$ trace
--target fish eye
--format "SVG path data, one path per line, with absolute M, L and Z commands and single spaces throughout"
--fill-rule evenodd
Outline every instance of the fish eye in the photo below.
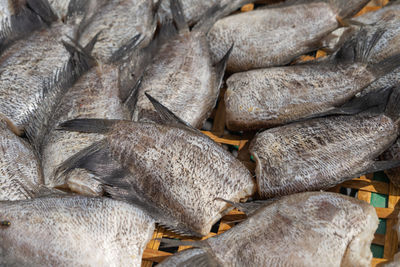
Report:
M 0 221 L 0 226 L 2 226 L 9 227 L 11 224 L 11 222 L 9 221 Z

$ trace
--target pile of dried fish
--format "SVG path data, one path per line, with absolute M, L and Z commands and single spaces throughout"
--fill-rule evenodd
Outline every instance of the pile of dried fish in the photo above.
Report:
M 366 203 L 343 195 L 321 191 L 359 175 L 400 166 L 399 148 L 400 120 L 400 5 L 397 0 L 377 12 L 351 19 L 368 1 L 320 0 L 310 1 L 290 0 L 277 4 L 255 4 L 256 10 L 237 14 L 239 8 L 252 0 L 127 0 L 5 0 L 0 2 L 0 233 L 0 266 L 140 266 L 144 249 L 151 238 L 156 224 L 183 236 L 203 237 L 209 234 L 213 225 L 234 208 L 244 211 L 249 217 L 220 236 L 197 242 L 169 240 L 170 246 L 183 245 L 195 246 L 166 259 L 160 266 L 369 266 L 372 258 L 370 247 L 378 222 L 375 210 Z M 258 131 L 248 148 L 256 162 L 255 178 L 239 159 L 200 131 L 219 100 L 225 103 L 227 130 L 239 132 Z M 324 48 L 329 56 L 310 62 L 299 62 L 296 57 Z M 227 88 L 222 99 L 220 91 L 226 81 Z

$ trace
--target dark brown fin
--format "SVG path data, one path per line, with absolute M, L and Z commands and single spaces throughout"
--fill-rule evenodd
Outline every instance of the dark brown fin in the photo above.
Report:
M 52 10 L 51 6 L 47 0 L 27 0 L 27 6 L 31 9 L 48 25 L 50 25 L 50 24 L 58 19 L 57 15 Z
M 120 47 L 117 51 L 116 50 L 108 60 L 109 63 L 114 63 L 119 61 L 129 53 L 131 53 L 143 40 L 144 39 L 139 37 L 141 37 L 141 34 L 138 34 L 135 36 L 126 43 Z
M 253 214 L 259 209 L 272 203 L 278 199 L 276 198 L 268 200 L 260 201 L 256 201 L 244 203 L 238 203 L 227 200 L 221 198 L 217 198 L 214 200 L 219 200 L 225 202 L 243 212 L 247 215 L 249 216 Z
M 122 121 L 120 120 L 97 119 L 72 119 L 74 120 L 69 120 L 62 123 L 58 126 L 57 130 L 72 131 L 76 132 L 89 133 L 94 133 L 105 134 L 111 130 L 115 124 L 116 124 Z
M 173 18 L 173 19 L 178 30 L 178 32 L 182 33 L 185 32 L 189 32 L 189 28 L 187 23 L 185 19 L 182 7 L 180 0 L 170 0 L 170 7 Z
M 84 46 L 86 47 L 83 47 L 83 49 L 87 54 L 91 54 L 91 51 L 92 53 L 94 47 L 98 40 L 99 36 L 101 33 L 101 31 L 100 31 L 91 39 L 93 40 L 89 40 L 91 41 Z
M 144 77 L 140 77 L 139 79 L 131 90 L 129 95 L 123 102 L 124 104 L 128 109 L 132 113 L 133 113 L 136 107 L 137 101 L 138 101 L 139 91 L 140 88 L 142 83 L 142 78 Z
M 161 119 L 164 124 L 172 125 L 173 126 L 182 127 L 182 126 L 195 131 L 197 132 L 198 130 L 177 116 L 175 114 L 162 104 L 151 96 L 146 92 L 145 93 L 145 94 L 156 110 Z
M 398 55 L 394 55 L 381 61 L 368 67 L 374 74 L 375 76 L 380 77 L 384 76 L 388 74 L 396 69 L 400 66 L 400 54 L 396 54 Z
M 335 55 L 334 58 L 338 63 L 345 63 L 362 62 L 367 63 L 370 53 L 385 32 L 385 29 L 379 27 L 372 36 L 371 38 L 368 38 L 368 34 L 366 28 L 361 28 L 359 32 L 357 33 L 355 37 L 345 42 L 344 44 Z
M 87 53 L 79 47 L 69 43 L 63 42 L 66 49 L 71 55 L 68 61 L 62 68 L 55 70 L 54 75 L 43 80 L 42 92 L 36 101 L 37 108 L 28 114 L 26 121 L 23 123 L 26 125 L 25 132 L 32 145 L 33 145 L 39 156 L 40 156 L 43 142 L 54 124 L 56 111 L 62 100 L 65 94 L 79 78 L 84 73 L 92 67 L 95 63 L 94 59 Z
M 214 68 L 215 68 L 216 75 L 218 83 L 218 88 L 220 88 L 222 84 L 228 60 L 229 60 L 229 57 L 233 49 L 234 45 L 233 43 L 230 48 L 219 62 L 215 64 Z

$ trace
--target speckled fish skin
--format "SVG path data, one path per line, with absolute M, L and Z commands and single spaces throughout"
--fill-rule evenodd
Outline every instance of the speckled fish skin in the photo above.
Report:
M 193 25 L 201 19 L 202 14 L 206 10 L 210 8 L 214 5 L 218 4 L 221 6 L 230 5 L 234 7 L 239 7 L 246 4 L 255 1 L 247 0 L 234 0 L 236 1 L 228 0 L 205 0 L 201 1 L 193 0 L 181 0 L 182 8 L 184 12 L 184 16 L 186 21 L 189 25 Z M 159 8 L 158 15 L 162 24 L 169 20 L 172 20 L 172 16 L 170 8 L 169 1 L 162 1 Z
M 137 105 L 133 117 L 135 121 L 142 120 L 159 121 L 157 113 L 151 103 L 146 97 L 144 93 L 147 92 L 183 120 L 196 128 L 200 128 L 211 113 L 212 109 L 215 105 L 219 91 L 220 82 L 211 60 L 208 44 L 203 32 L 199 31 L 192 31 L 177 35 L 175 39 L 169 41 L 163 45 L 153 59 L 152 63 L 148 68 L 144 75 L 138 98 Z
M 128 43 L 132 38 L 138 34 L 142 35 L 143 40 L 141 45 L 144 46 L 148 44 L 153 36 L 156 27 L 155 12 L 156 0 L 109 0 L 107 5 L 103 7 L 95 14 L 86 28 L 80 35 L 80 43 L 85 44 L 89 42 L 96 34 L 100 32 L 98 39 L 94 47 L 92 54 L 99 62 L 108 63 L 115 52 Z
M 112 173 L 111 177 L 104 176 L 101 180 L 105 185 L 105 191 L 113 198 L 130 202 L 133 198 L 135 204 L 138 200 L 146 206 L 151 206 L 155 212 L 151 211 L 157 222 L 177 232 L 187 235 L 203 236 L 209 233 L 213 224 L 217 222 L 224 214 L 227 208 L 226 204 L 214 199 L 218 197 L 234 201 L 238 201 L 252 195 L 255 190 L 255 183 L 249 171 L 233 156 L 206 136 L 196 130 L 191 129 L 151 123 L 138 123 L 126 121 L 116 121 L 108 130 L 106 138 L 100 146 L 95 149 L 93 154 L 83 153 L 82 164 L 73 164 L 66 166 L 65 170 L 81 166 L 88 166 L 93 173 L 100 173 L 105 169 Z M 114 167 L 112 161 L 117 162 L 120 166 Z M 123 168 L 128 171 L 121 172 L 119 168 Z M 72 125 L 73 121 L 65 123 Z
M 284 67 L 279 67 L 248 71 L 232 75 L 227 81 L 228 88 L 225 94 L 226 116 L 227 127 L 232 130 L 255 130 L 280 125 L 319 113 L 327 111 L 346 102 L 376 79 L 377 75 L 370 70 L 365 63 L 354 63 L 338 64 L 329 62 L 318 64 L 307 64 Z
M 317 41 L 330 32 L 338 28 L 337 15 L 327 3 L 311 3 L 310 4 L 298 5 L 260 10 L 256 10 L 227 17 L 216 22 L 208 34 L 208 38 L 214 60 L 221 58 L 233 43 L 236 44 L 228 61 L 227 70 L 231 72 L 237 72 L 251 69 L 285 65 L 298 56 L 318 48 Z
M 28 199 L 34 196 L 37 191 L 39 186 L 43 184 L 43 180 L 41 171 L 39 161 L 31 146 L 24 140 L 16 135 L 9 127 L 6 119 L 0 117 L 0 147 L 1 151 L 0 160 L 0 201 L 6 201 Z
M 371 265 L 372 256 L 370 245 L 375 231 L 378 226 L 378 218 L 374 208 L 364 201 L 333 193 L 319 192 L 308 192 L 284 197 L 277 201 L 260 209 L 247 220 L 219 235 L 203 241 L 211 251 L 219 266 L 367 266 Z M 179 253 L 167 259 L 157 266 L 192 266 L 179 264 L 186 261 L 191 255 L 198 256 L 202 249 L 191 249 Z
M 218 197 L 235 201 L 251 196 L 255 189 L 254 182 L 248 170 L 236 159 L 221 147 L 217 145 L 210 139 L 202 134 L 179 128 L 149 123 L 130 123 L 126 122 L 114 126 L 107 139 L 113 158 L 129 169 L 132 175 L 129 180 L 148 201 L 160 207 L 163 212 L 179 222 L 178 228 L 183 228 L 184 232 L 205 236 L 210 232 L 212 225 L 218 221 L 226 208 L 226 204 L 213 200 Z
M 55 116 L 54 127 L 47 138 L 44 147 L 42 163 L 45 177 L 45 184 L 51 187 L 61 186 L 65 186 L 69 179 L 74 180 L 73 184 L 75 184 L 79 181 L 85 180 L 89 182 L 88 186 L 84 186 L 80 188 L 75 188 L 74 185 L 68 187 L 81 194 L 90 195 L 97 195 L 101 193 L 98 188 L 98 183 L 92 178 L 86 177 L 91 175 L 82 170 L 74 173 L 70 173 L 66 176 L 55 176 L 55 171 L 58 166 L 71 156 L 86 147 L 104 138 L 102 134 L 59 131 L 55 129 L 59 123 L 67 120 L 79 118 L 93 118 L 129 120 L 130 113 L 121 101 L 119 97 L 118 84 L 119 73 L 117 67 L 112 65 L 100 65 L 93 68 L 79 79 L 75 85 L 67 92 L 62 101 Z
M 384 160 L 400 160 L 400 139 L 397 139 L 395 143 L 387 150 L 386 150 L 382 156 Z M 387 170 L 386 172 L 391 182 L 398 187 L 400 187 L 400 168 L 395 168 L 393 169 Z
M 398 133 L 398 127 L 394 121 L 385 115 L 379 115 L 373 116 L 365 114 L 351 116 L 335 116 L 310 120 L 267 130 L 257 135 L 250 145 L 250 150 L 256 161 L 256 174 L 259 194 L 263 198 L 267 198 L 300 192 L 324 189 L 334 186 L 371 167 L 377 157 L 382 153 L 396 140 Z
M 35 199 L 28 201 L 6 202 L 0 202 L 0 221 L 10 221 L 10 226 L 0 227 L 0 237 L 2 241 L 0 245 L 0 265 L 5 266 L 140 266 L 143 252 L 147 243 L 151 238 L 154 228 L 154 220 L 142 211 L 134 206 L 121 202 L 105 198 L 67 197 L 48 197 Z
M 52 24 L 52 27 L 36 33 L 25 40 L 21 40 L 7 49 L 0 60 L 0 70 L 1 74 L 0 79 L 0 113 L 6 116 L 18 127 L 24 129 L 30 113 L 34 112 L 38 105 L 36 102 L 42 93 L 46 81 L 51 81 L 56 74 L 56 71 L 62 69 L 68 62 L 70 55 L 61 42 L 61 38 L 71 33 L 72 27 L 67 27 L 62 23 Z

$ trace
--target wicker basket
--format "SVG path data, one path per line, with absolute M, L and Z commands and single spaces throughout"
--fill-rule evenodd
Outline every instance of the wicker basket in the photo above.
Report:
M 377 266 L 392 259 L 398 248 L 398 240 L 395 228 L 400 207 L 400 188 L 395 187 L 388 179 L 384 173 L 377 173 L 364 176 L 347 181 L 329 190 L 338 193 L 351 190 L 351 195 L 360 199 L 366 201 L 375 207 L 380 223 L 371 246 L 374 257 L 372 261 L 372 266 Z M 211 118 L 213 122 L 212 131 L 204 131 L 202 132 L 221 145 L 225 145 L 238 150 L 238 158 L 254 173 L 255 164 L 250 158 L 250 154 L 247 148 L 250 140 L 254 137 L 254 133 L 246 133 L 242 135 L 227 134 L 225 130 L 225 108 L 223 98 L 224 90 L 222 90 L 217 107 L 213 112 Z M 142 264 L 143 267 L 150 267 L 160 262 L 177 251 L 180 251 L 191 247 L 182 246 L 175 249 L 161 250 L 160 245 L 163 238 L 177 238 L 183 240 L 190 240 L 186 238 L 179 236 L 160 227 L 158 227 L 144 252 Z M 245 219 L 246 215 L 241 212 L 234 209 L 228 214 L 223 217 L 213 228 L 209 235 L 203 238 L 204 239 L 223 233 L 232 227 L 239 221 Z M 389 1 L 385 0 L 375 0 L 362 10 L 358 15 L 379 9 Z M 246 5 L 241 11 L 247 11 L 252 10 L 253 5 Z M 308 56 L 304 56 L 300 60 L 309 60 L 315 58 Z M 319 51 L 315 57 L 325 55 Z

